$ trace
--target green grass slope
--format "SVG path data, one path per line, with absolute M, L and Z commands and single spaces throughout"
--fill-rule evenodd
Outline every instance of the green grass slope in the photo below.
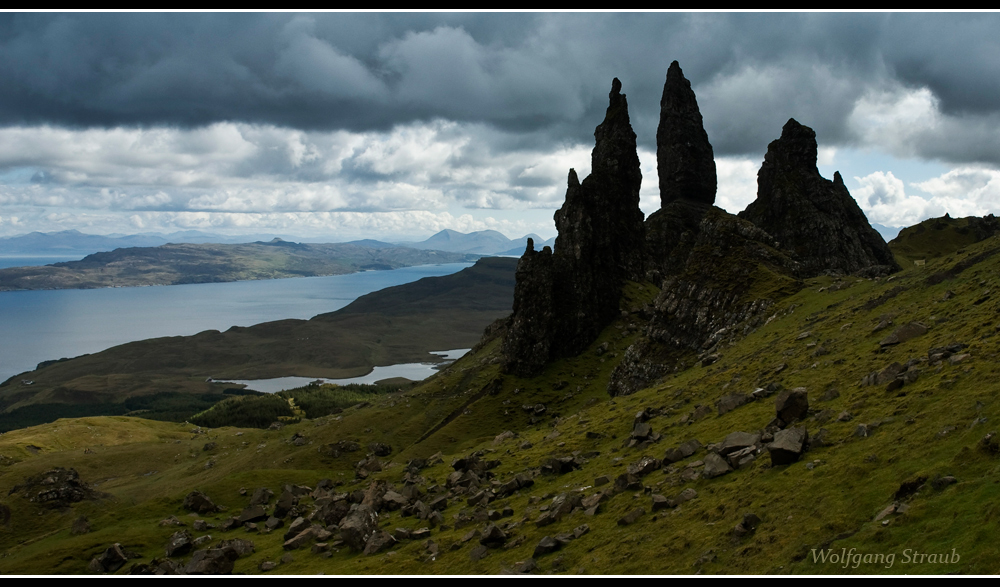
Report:
M 259 564 L 292 555 L 269 574 L 492 574 L 517 571 L 532 559 L 536 573 L 603 574 L 967 574 L 999 571 L 1000 547 L 994 538 L 1000 507 L 1000 448 L 991 434 L 1000 415 L 999 351 L 1000 255 L 989 254 L 1000 245 L 994 237 L 911 267 L 888 279 L 818 277 L 776 304 L 767 323 L 724 349 L 715 363 L 679 371 L 632 395 L 610 399 L 605 390 L 609 374 L 642 329 L 641 308 L 657 294 L 653 286 L 632 283 L 622 304 L 623 315 L 578 357 L 556 361 L 539 378 L 523 379 L 499 374 L 499 340 L 491 340 L 415 389 L 382 395 L 339 413 L 270 430 L 224 428 L 193 430 L 191 426 L 117 417 L 66 420 L 0 435 L 0 501 L 11 513 L 0 531 L 0 573 L 86 573 L 88 562 L 116 541 L 143 562 L 160 556 L 174 528 L 158 522 L 176 515 L 195 536 L 210 534 L 209 544 L 236 537 L 253 540 L 256 552 L 235 562 L 235 572 L 259 573 Z M 341 492 L 365 491 L 377 480 L 402 490 L 408 477 L 428 501 L 447 495 L 440 524 L 384 511 L 377 522 L 384 530 L 430 528 L 430 538 L 402 541 L 375 556 L 357 553 L 331 539 L 331 554 L 282 548 L 284 531 L 197 531 L 180 502 L 191 489 L 202 490 L 229 511 L 203 517 L 216 524 L 247 506 L 253 489 L 331 480 Z M 749 466 L 716 478 L 692 477 L 707 450 L 646 474 L 632 486 L 610 492 L 617 478 L 644 457 L 663 458 L 665 452 L 694 437 L 704 445 L 721 442 L 730 432 L 763 430 L 775 416 L 775 394 L 719 414 L 716 403 L 722 396 L 770 387 L 806 387 L 811 410 L 801 424 L 817 442 L 794 464 L 773 466 L 766 450 Z M 72 467 L 109 497 L 60 510 L 43 507 L 10 490 L 25 479 L 57 466 Z M 453 459 L 474 453 L 498 462 L 486 486 L 494 488 L 520 474 L 533 475 L 534 484 L 480 507 L 468 504 L 469 494 L 445 488 Z M 551 525 L 537 525 L 555 497 L 606 493 L 595 516 L 577 508 Z M 507 507 L 514 513 L 495 522 L 507 535 L 503 546 L 472 556 L 491 511 Z M 862 384 L 862 380 L 894 363 L 910 362 L 918 374 L 901 387 Z M 359 480 L 355 467 L 373 441 L 392 446 L 379 471 Z M 643 410 L 658 440 L 629 449 L 635 417 Z M 898 344 L 879 344 L 899 326 L 919 321 L 927 332 Z M 674 508 L 653 511 L 653 495 L 673 496 L 692 488 L 698 496 Z M 542 472 L 548 458 L 576 456 L 579 468 L 561 475 Z M 550 554 L 534 554 L 541 539 L 574 532 L 581 534 Z M 932 363 L 927 351 L 956 342 L 964 346 L 954 358 Z M 761 518 L 755 532 L 738 537 L 733 530 L 749 512 Z M 404 469 L 411 458 L 427 459 L 440 452 L 415 478 Z M 69 528 L 81 513 L 90 519 L 92 532 L 74 536 Z M 359 443 L 359 452 L 333 451 L 342 440 Z M 626 526 L 619 521 L 639 507 L 644 512 Z M 302 497 L 302 510 L 311 511 L 312 498 Z

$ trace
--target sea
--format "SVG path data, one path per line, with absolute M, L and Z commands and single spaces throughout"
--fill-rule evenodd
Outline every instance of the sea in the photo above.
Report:
M 335 276 L 148 287 L 0 292 L 0 382 L 36 367 L 39 362 L 98 352 L 124 343 L 156 337 L 191 335 L 207 330 L 224 331 L 233 326 L 246 326 L 282 319 L 305 319 L 342 308 L 361 296 L 384 288 L 404 284 L 426 277 L 448 275 L 470 266 L 470 262 L 409 267 L 384 271 L 371 271 Z M 35 258 L 16 258 L 21 265 L 38 264 Z

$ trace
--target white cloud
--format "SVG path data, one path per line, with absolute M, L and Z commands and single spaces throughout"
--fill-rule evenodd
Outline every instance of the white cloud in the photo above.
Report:
M 947 213 L 954 217 L 977 216 L 1000 213 L 1000 171 L 982 168 L 963 167 L 955 169 L 935 178 L 909 185 L 930 194 L 929 198 L 907 194 L 902 181 L 889 172 L 878 171 L 863 177 L 854 177 L 863 187 L 853 190 L 853 195 L 871 221 L 890 226 L 909 226 L 928 218 L 942 216 Z
M 509 135 L 482 125 L 435 121 L 379 132 L 353 133 L 346 131 L 310 132 L 274 126 L 224 123 L 188 130 L 176 128 L 70 130 L 50 126 L 0 128 L 0 169 L 6 179 L 0 186 L 0 204 L 97 210 L 188 211 L 253 213 L 354 211 L 358 212 L 439 211 L 457 206 L 469 209 L 523 210 L 558 207 L 562 201 L 569 166 L 583 173 L 589 172 L 590 148 L 571 144 L 552 151 L 497 146 L 518 143 Z
M 849 129 L 866 145 L 873 146 L 884 149 L 897 156 L 906 158 L 918 155 L 918 147 L 928 133 L 932 133 L 939 129 L 943 121 L 939 111 L 938 100 L 927 88 L 908 88 L 900 87 L 889 90 L 871 91 L 863 96 L 856 102 L 848 120 Z
M 716 206 L 736 215 L 757 198 L 757 173 L 760 164 L 745 158 L 719 157 L 716 161 L 718 188 L 716 202 Z

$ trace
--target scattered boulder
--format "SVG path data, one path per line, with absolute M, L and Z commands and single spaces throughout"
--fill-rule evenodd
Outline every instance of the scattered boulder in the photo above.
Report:
M 740 523 L 736 525 L 733 531 L 734 538 L 742 538 L 754 533 L 761 522 L 761 520 L 755 513 L 746 513 Z
M 729 473 L 733 470 L 729 463 L 717 454 L 713 453 L 710 453 L 704 458 L 705 466 L 703 473 L 704 477 L 709 479 Z
M 562 547 L 562 543 L 549 536 L 544 536 L 536 546 L 533 553 L 533 558 L 536 558 L 540 556 L 554 552 Z
M 213 513 L 217 511 L 218 507 L 213 503 L 209 497 L 200 491 L 196 490 L 190 492 L 184 499 L 182 506 L 185 510 L 196 513 L 202 514 Z
M 373 555 L 388 549 L 396 544 L 395 538 L 387 532 L 383 530 L 378 530 L 370 536 L 365 545 L 363 550 L 363 554 L 368 555 Z
M 629 465 L 626 470 L 628 474 L 637 476 L 638 477 L 643 477 L 656 470 L 660 469 L 662 465 L 662 461 L 653 457 L 643 456 L 640 460 Z
M 809 407 L 806 387 L 798 387 L 790 390 L 785 390 L 778 395 L 775 401 L 775 405 L 777 418 L 787 425 L 806 417 Z
M 577 456 L 566 456 L 562 457 L 551 457 L 544 460 L 541 465 L 541 472 L 545 474 L 560 475 L 565 474 L 582 467 L 584 463 L 582 458 Z
M 92 489 L 80 479 L 76 470 L 58 467 L 26 479 L 23 483 L 16 485 L 9 491 L 9 495 L 20 493 L 31 502 L 49 507 L 63 509 L 83 500 L 97 500 L 108 496 Z
M 253 541 L 238 538 L 222 540 L 217 547 L 223 550 L 232 550 L 235 554 L 235 558 L 241 558 L 249 556 L 255 552 L 255 545 Z
M 180 556 L 186 554 L 191 551 L 193 547 L 191 534 L 185 531 L 178 531 L 171 536 L 165 549 L 165 555 L 168 557 Z
M 481 544 L 491 548 L 497 548 L 502 546 L 507 540 L 507 535 L 497 526 L 491 523 L 487 525 L 483 531 L 479 541 Z
M 341 538 L 353 549 L 359 551 L 363 551 L 372 535 L 378 530 L 378 514 L 370 507 L 366 505 L 354 505 L 345 517 L 340 525 Z
M 747 394 L 735 393 L 723 396 L 717 403 L 718 415 L 721 416 L 749 402 Z
M 256 489 L 252 495 L 250 503 L 250 506 L 266 506 L 274 496 L 274 493 L 268 488 L 262 487 Z
M 299 528 L 299 531 L 294 533 L 291 538 L 287 538 L 283 544 L 283 550 L 294 550 L 302 548 L 317 539 L 317 533 L 320 528 L 318 526 L 308 525 L 308 521 L 305 528 Z M 285 534 L 286 537 L 292 534 L 291 529 L 295 527 L 294 522 L 288 533 Z
M 228 575 L 232 573 L 237 556 L 234 550 L 228 549 L 205 549 L 196 551 L 189 562 L 184 569 L 185 573 L 191 575 Z
M 299 497 L 289 489 L 285 489 L 279 497 L 275 505 L 275 508 L 272 514 L 274 518 L 283 519 L 298 505 Z
M 237 518 L 240 524 L 254 523 L 257 522 L 264 521 L 269 517 L 262 505 L 254 505 L 244 509 Z
M 805 449 L 808 438 L 808 434 L 805 428 L 789 428 L 777 432 L 774 436 L 774 441 L 766 446 L 771 456 L 772 465 L 776 466 L 790 464 L 796 462 L 803 453 Z
M 85 534 L 91 532 L 91 526 L 86 515 L 81 515 L 73 521 L 71 530 L 71 534 L 76 535 Z M 0 505 L 0 525 L 4 525 L 9 518 L 9 509 L 7 509 L 6 518 L 5 520 L 4 511 L 5 506 Z
M 128 559 L 120 544 L 115 543 L 104 551 L 101 555 L 92 559 L 88 568 L 95 573 L 112 573 L 124 566 Z
M 917 322 L 911 322 L 897 328 L 888 336 L 879 343 L 881 347 L 885 347 L 902 343 L 922 335 L 928 331 L 927 327 L 921 323 Z
M 664 460 L 664 462 L 668 464 L 677 462 L 695 454 L 702 445 L 697 439 L 692 439 L 673 449 L 667 451 Z
M 621 526 L 625 526 L 630 525 L 636 522 L 639 518 L 645 514 L 645 510 L 640 507 L 632 510 L 627 513 L 621 518 L 616 523 Z
M 718 448 L 718 452 L 719 456 L 726 457 L 731 454 L 749 447 L 753 447 L 759 443 L 761 438 L 759 434 L 738 431 L 728 434 Z
M 686 488 L 676 496 L 668 500 L 668 507 L 674 508 L 697 497 L 697 492 L 692 488 Z
M 378 442 L 371 442 L 368 446 L 370 452 L 379 457 L 387 457 L 392 453 L 392 449 L 390 445 L 384 443 Z

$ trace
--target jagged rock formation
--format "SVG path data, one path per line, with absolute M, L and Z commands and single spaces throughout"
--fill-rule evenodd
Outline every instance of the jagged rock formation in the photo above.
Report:
M 518 266 L 513 316 L 509 319 L 503 345 L 505 371 L 522 376 L 538 374 L 551 359 L 580 353 L 618 314 L 623 280 L 647 280 L 662 286 L 655 303 L 642 311 L 646 325 L 642 337 L 629 348 L 608 383 L 611 395 L 629 394 L 655 382 L 695 356 L 708 356 L 735 338 L 742 337 L 765 320 L 774 302 L 802 288 L 801 278 L 828 272 L 888 273 L 899 269 L 887 245 L 871 226 L 837 174 L 833 183 L 818 175 L 816 133 L 790 119 L 780 139 L 771 143 L 758 177 L 758 199 L 737 217 L 713 206 L 718 184 L 713 154 L 692 88 L 676 61 L 669 67 L 662 98 L 656 150 L 662 206 L 643 225 L 638 196 L 641 177 L 624 95 L 616 78 L 606 118 L 596 132 L 592 175 L 581 184 L 571 169 L 565 205 L 554 215 L 559 233 L 554 251 L 535 252 L 530 243 Z
M 610 378 L 608 390 L 611 395 L 627 395 L 639 390 L 681 367 L 679 361 L 686 355 L 712 353 L 725 342 L 744 335 L 768 318 L 768 311 L 776 300 L 800 289 L 801 283 L 792 277 L 800 266 L 777 248 L 774 239 L 752 224 L 714 207 L 692 206 L 674 202 L 656 213 L 661 221 L 657 226 L 682 231 L 660 266 L 666 269 L 661 291 L 650 310 L 644 336 L 630 347 Z
M 862 211 L 845 186 L 838 171 L 832 182 L 822 177 L 817 170 L 817 145 L 815 131 L 790 118 L 783 128 L 780 138 L 770 143 L 758 176 L 758 198 L 738 215 L 753 223 L 770 234 L 801 263 L 800 276 L 811 277 L 827 272 L 854 273 L 863 270 L 878 273 L 891 273 L 899 269 L 890 250 L 880 235 L 871 227 Z
M 619 313 L 619 301 L 623 284 L 628 279 L 641 279 L 644 273 L 643 234 L 643 214 L 638 206 L 641 175 L 636 149 L 636 136 L 630 125 L 626 96 L 620 93 L 622 82 L 614 78 L 605 120 L 595 130 L 596 143 L 592 155 L 592 172 L 581 184 L 574 170 L 570 170 L 565 204 L 554 214 L 558 235 L 553 253 L 548 247 L 535 253 L 531 239 L 518 266 L 513 311 L 503 343 L 504 367 L 507 372 L 523 376 L 535 375 L 551 359 L 580 353 Z
M 660 120 L 656 135 L 658 171 L 661 207 L 680 199 L 712 205 L 716 198 L 717 178 L 713 150 L 703 126 L 703 120 L 690 82 L 684 77 L 678 62 L 674 60 L 668 70 L 660 104 L 661 108 Z

